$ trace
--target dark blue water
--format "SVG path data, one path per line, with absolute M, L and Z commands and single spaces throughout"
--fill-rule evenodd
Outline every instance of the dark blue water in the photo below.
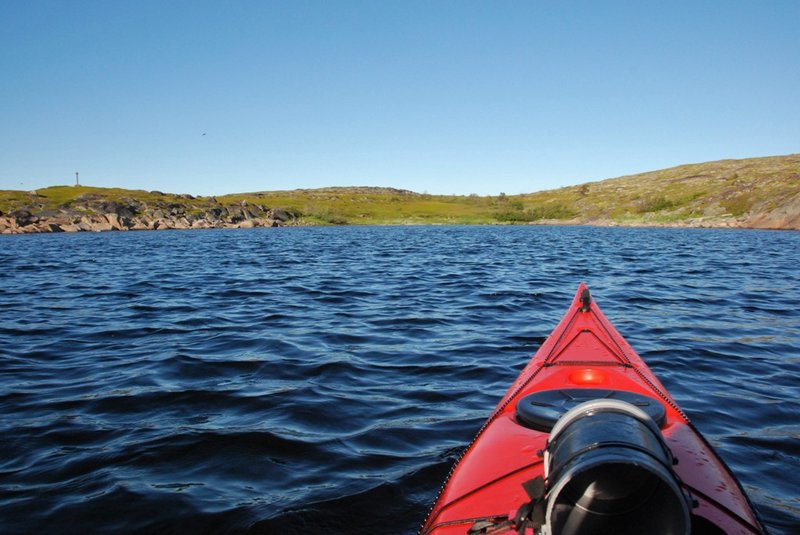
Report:
M 739 477 L 772 534 L 800 531 L 800 233 L 748 231 L 521 227 L 408 227 L 404 228 L 304 228 L 100 234 L 0 236 L 0 528 L 1 532 L 413 533 L 418 528 L 451 465 L 510 384 L 564 313 L 580 280 L 586 280 L 604 311 L 653 369 Z

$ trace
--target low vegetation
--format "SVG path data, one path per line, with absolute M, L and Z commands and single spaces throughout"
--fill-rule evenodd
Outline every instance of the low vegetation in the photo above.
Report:
M 689 165 L 523 195 L 474 196 L 451 196 L 431 195 L 389 188 L 353 187 L 247 193 L 208 197 L 106 188 L 58 186 L 41 189 L 34 192 L 0 191 L 0 218 L 22 210 L 44 216 L 66 210 L 90 214 L 104 204 L 134 206 L 152 210 L 180 206 L 184 213 L 208 213 L 222 207 L 250 206 L 265 210 L 281 209 L 291 214 L 293 224 L 309 225 L 444 224 L 518 224 L 539 223 L 625 225 L 746 226 L 770 228 L 800 228 L 800 155 L 721 161 Z

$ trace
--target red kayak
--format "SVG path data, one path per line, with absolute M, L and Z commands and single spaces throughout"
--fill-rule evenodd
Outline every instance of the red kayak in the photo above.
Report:
M 575 535 L 594 534 L 680 535 L 765 534 L 740 484 L 636 352 L 615 329 L 593 301 L 585 284 L 581 284 L 565 316 L 509 389 L 449 475 L 422 528 L 420 534 L 500 534 Z

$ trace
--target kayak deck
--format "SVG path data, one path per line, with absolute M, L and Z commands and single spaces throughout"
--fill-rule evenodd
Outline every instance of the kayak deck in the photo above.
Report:
M 591 298 L 585 285 L 581 284 L 567 313 L 508 390 L 452 471 L 420 532 L 424 534 L 465 534 L 472 528 L 474 533 L 517 533 L 517 526 L 507 526 L 515 511 L 531 500 L 522 484 L 540 476 L 546 476 L 542 453 L 547 447 L 550 435 L 546 422 L 538 429 L 522 423 L 517 413 L 520 400 L 534 393 L 569 389 L 563 396 L 571 397 L 574 391 L 619 391 L 647 396 L 661 403 L 661 433 L 675 460 L 674 473 L 692 499 L 692 533 L 723 534 L 757 534 L 764 533 L 739 483 L 701 435 L 640 357 L 611 324 Z M 551 407 L 534 407 L 546 419 L 550 417 Z M 483 525 L 487 526 L 486 531 L 476 531 Z

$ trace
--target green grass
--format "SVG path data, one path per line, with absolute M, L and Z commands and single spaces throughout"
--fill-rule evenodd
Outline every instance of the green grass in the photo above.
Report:
M 55 210 L 62 207 L 72 207 L 88 200 L 101 200 L 105 202 L 127 202 L 131 200 L 153 206 L 171 203 L 187 203 L 187 199 L 180 195 L 115 188 L 104 188 L 84 186 L 54 186 L 29 192 L 0 190 L 0 210 L 7 213 L 17 209 L 33 207 L 43 210 Z
M 201 214 L 216 206 L 256 205 L 265 208 L 282 208 L 297 215 L 301 224 L 327 225 L 424 224 L 523 224 L 533 222 L 574 222 L 578 223 L 615 222 L 627 224 L 676 223 L 693 219 L 713 219 L 740 218 L 789 205 L 800 191 L 800 155 L 722 161 L 687 165 L 668 169 L 522 195 L 476 196 L 446 196 L 422 194 L 387 188 L 361 187 L 243 193 L 212 197 L 200 197 L 114 188 L 58 186 L 41 189 L 34 193 L 17 191 L 0 191 L 0 211 L 6 214 L 18 209 L 37 211 L 57 210 L 63 207 L 79 210 L 91 210 L 99 202 L 139 203 L 149 210 L 177 203 L 183 205 L 187 213 Z
M 284 192 L 268 192 L 231 195 L 217 198 L 221 202 L 258 202 L 268 207 L 280 207 L 299 214 L 303 222 L 314 224 L 344 224 L 363 225 L 386 224 L 467 224 L 495 222 L 490 198 L 484 197 L 450 196 L 437 196 L 401 192 L 375 188 L 328 188 L 321 190 L 300 190 Z

